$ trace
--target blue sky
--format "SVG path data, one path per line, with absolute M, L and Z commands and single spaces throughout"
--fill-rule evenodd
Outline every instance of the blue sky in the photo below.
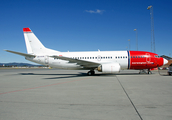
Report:
M 0 0 L 0 16 L 1 14 L 0 23 L 0 63 L 17 62 L 23 62 L 32 63 L 24 59 L 24 57 L 3 51 L 5 49 L 26 53 L 26 49 L 23 34 L 23 27 L 29 27 L 45 46 L 49 48 L 64 52 L 69 51 L 97 51 L 99 48 L 101 51 L 105 51 L 128 50 L 129 44 L 128 39 L 130 39 L 130 50 L 136 50 L 136 33 L 133 29 L 137 29 L 138 33 L 138 49 L 141 51 L 151 51 L 151 34 L 150 11 L 146 9 L 149 5 L 153 5 L 154 19 L 154 29 L 155 39 L 156 53 L 160 55 L 165 55 L 172 56 L 171 44 L 172 42 L 172 0 Z

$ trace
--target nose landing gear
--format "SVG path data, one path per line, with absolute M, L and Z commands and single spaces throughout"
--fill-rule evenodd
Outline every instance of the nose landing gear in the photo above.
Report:
M 148 69 L 148 74 L 152 74 L 153 73 L 149 70 L 151 69 Z

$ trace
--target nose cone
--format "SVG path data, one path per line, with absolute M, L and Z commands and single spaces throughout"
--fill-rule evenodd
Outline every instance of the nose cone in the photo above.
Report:
M 167 64 L 168 62 L 169 61 L 163 58 L 163 65 Z

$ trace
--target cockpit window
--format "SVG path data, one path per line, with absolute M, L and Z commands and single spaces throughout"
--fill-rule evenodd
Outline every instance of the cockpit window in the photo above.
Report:
M 156 58 L 159 58 L 161 56 L 155 55 Z

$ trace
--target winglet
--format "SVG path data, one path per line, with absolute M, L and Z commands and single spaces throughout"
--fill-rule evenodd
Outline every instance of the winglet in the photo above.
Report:
M 33 32 L 29 29 L 31 28 L 23 28 L 23 32 Z

